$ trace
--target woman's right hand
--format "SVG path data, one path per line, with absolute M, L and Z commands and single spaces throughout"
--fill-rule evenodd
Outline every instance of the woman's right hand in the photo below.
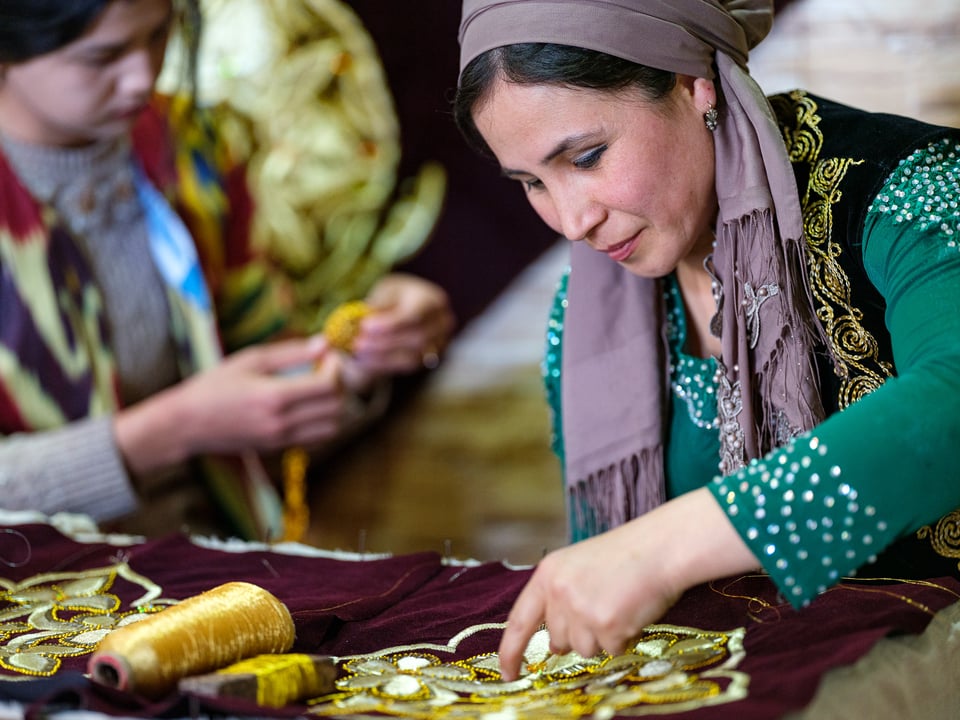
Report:
M 499 649 L 502 679 L 515 680 L 521 672 L 527 643 L 543 622 L 550 634 L 550 650 L 555 653 L 574 651 L 587 658 L 602 650 L 618 655 L 646 625 L 659 619 L 683 592 L 701 582 L 755 569 L 759 565 L 707 488 L 701 488 L 671 500 L 644 515 L 597 536 L 557 550 L 542 560 L 512 607 Z
M 115 424 L 116 443 L 133 473 L 147 472 L 178 463 L 198 454 L 240 452 L 248 449 L 270 451 L 294 445 L 317 446 L 336 437 L 346 422 L 347 402 L 342 380 L 343 362 L 322 337 L 288 340 L 246 348 L 227 357 L 216 367 L 195 375 L 145 401 L 118 414 Z

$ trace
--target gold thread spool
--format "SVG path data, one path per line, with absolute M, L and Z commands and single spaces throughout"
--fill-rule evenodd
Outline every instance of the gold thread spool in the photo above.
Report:
M 309 464 L 309 455 L 305 449 L 298 447 L 292 447 L 283 452 L 281 460 L 284 496 L 284 531 L 282 537 L 282 541 L 295 542 L 300 541 L 309 527 L 309 508 L 306 501 L 306 477 Z M 356 300 L 343 303 L 338 306 L 330 313 L 323 326 L 322 332 L 332 347 L 348 353 L 352 351 L 355 339 L 359 332 L 361 322 L 372 310 L 364 301 Z
M 101 641 L 90 660 L 88 670 L 92 678 L 102 684 L 152 699 L 158 698 L 175 689 L 178 680 L 189 675 L 209 672 L 258 654 L 287 652 L 293 644 L 295 635 L 293 620 L 285 605 L 264 589 L 246 582 L 230 582 L 185 600 L 143 620 L 113 631 Z

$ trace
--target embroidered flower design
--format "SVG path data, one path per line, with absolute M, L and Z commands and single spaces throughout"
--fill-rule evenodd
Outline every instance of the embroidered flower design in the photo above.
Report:
M 23 675 L 50 676 L 59 670 L 62 658 L 79 656 L 92 652 L 102 637 L 115 628 L 139 620 L 155 608 L 145 602 L 159 594 L 159 588 L 132 571 L 125 564 L 78 573 L 38 575 L 19 584 L 0 580 L 0 608 L 0 667 Z M 149 590 L 131 611 L 120 612 L 121 601 L 118 596 L 109 592 L 118 575 Z
M 760 326 L 759 312 L 761 305 L 769 299 L 779 294 L 780 288 L 776 283 L 764 284 L 755 290 L 750 282 L 745 282 L 743 286 L 744 294 L 743 304 L 748 334 L 749 347 L 752 349 L 756 347 L 759 338 Z
M 314 700 L 310 714 L 384 713 L 394 717 L 427 718 L 472 718 L 524 720 L 614 716 L 620 709 L 648 704 L 697 707 L 735 700 L 746 694 L 746 676 L 733 670 L 742 657 L 743 628 L 724 633 L 669 626 L 650 626 L 628 653 L 612 657 L 604 653 L 587 659 L 574 653 L 556 655 L 549 652 L 549 635 L 544 628 L 534 635 L 526 649 L 521 677 L 511 682 L 501 681 L 496 653 L 482 653 L 463 660 L 441 660 L 439 652 L 455 653 L 459 642 L 478 633 L 504 627 L 498 624 L 470 627 L 451 640 L 445 648 L 441 646 L 394 648 L 374 655 L 341 659 L 344 675 L 337 683 L 339 693 Z

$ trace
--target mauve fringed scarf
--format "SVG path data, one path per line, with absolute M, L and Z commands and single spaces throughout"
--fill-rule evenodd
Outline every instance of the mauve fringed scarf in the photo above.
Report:
M 716 80 L 721 124 L 715 132 L 716 181 L 719 209 L 711 270 L 722 289 L 715 324 L 720 332 L 722 351 L 718 393 L 721 445 L 720 472 L 728 474 L 823 419 L 813 351 L 821 337 L 806 282 L 801 213 L 795 179 L 770 105 L 746 69 L 748 53 L 768 32 L 772 22 L 771 0 L 464 0 L 461 33 L 461 70 L 471 59 L 492 48 L 523 42 L 546 42 L 580 46 L 677 73 Z M 664 502 L 663 426 L 669 385 L 659 282 L 635 276 L 582 243 L 573 243 L 564 333 L 562 407 L 566 459 L 565 478 L 578 525 L 596 532 L 622 523 Z

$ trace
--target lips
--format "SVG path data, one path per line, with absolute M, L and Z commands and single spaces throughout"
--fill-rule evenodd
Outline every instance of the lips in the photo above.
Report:
M 624 241 L 611 246 L 602 250 L 606 254 L 613 260 L 617 262 L 621 262 L 627 259 L 633 252 L 637 243 L 637 235 Z
M 138 117 L 145 109 L 146 105 L 142 104 L 119 111 L 114 115 L 121 120 L 129 120 Z

